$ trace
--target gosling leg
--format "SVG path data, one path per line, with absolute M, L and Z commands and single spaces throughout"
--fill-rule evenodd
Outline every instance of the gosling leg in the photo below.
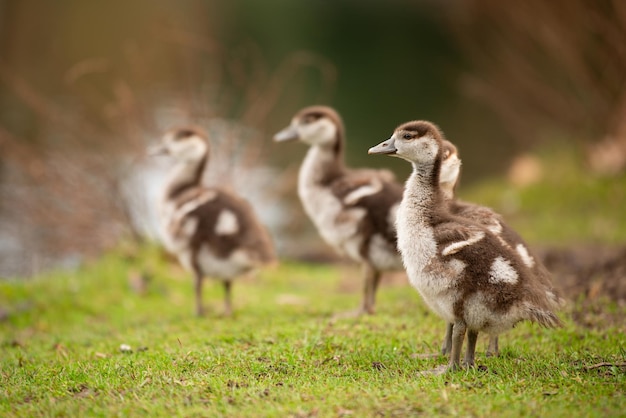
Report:
M 363 291 L 363 296 L 361 304 L 358 309 L 333 315 L 333 320 L 348 318 L 355 318 L 367 314 L 371 315 L 375 313 L 375 301 L 376 293 L 381 277 L 381 273 L 368 263 L 364 263 L 363 266 L 364 286 Z
M 202 290 L 203 276 L 199 269 L 195 268 L 194 271 L 195 288 L 196 310 L 196 315 L 201 318 L 204 314 L 204 310 L 202 298 Z
M 466 325 L 463 321 L 459 320 L 453 324 L 452 339 L 452 344 L 448 366 L 446 370 L 448 372 L 458 370 L 460 366 L 460 355 L 466 331 Z
M 499 350 L 498 337 L 497 335 L 495 336 L 490 336 L 488 348 L 486 354 L 488 357 L 493 356 L 498 356 L 499 354 Z
M 366 263 L 363 268 L 364 278 L 365 278 L 364 289 L 363 301 L 362 308 L 362 313 L 373 315 L 375 311 L 376 294 L 381 278 L 381 273 L 368 263 Z
M 446 328 L 446 332 L 442 346 L 441 351 L 442 354 L 445 355 L 449 354 L 451 352 L 452 344 L 453 324 L 449 323 Z
M 223 282 L 225 299 L 224 301 L 225 303 L 224 315 L 227 316 L 232 316 L 233 311 L 232 304 L 232 283 L 230 280 L 226 280 Z
M 478 332 L 473 330 L 468 330 L 467 335 L 468 343 L 466 348 L 466 352 L 464 360 L 465 365 L 469 367 L 473 367 L 475 359 L 475 351 L 478 334 Z

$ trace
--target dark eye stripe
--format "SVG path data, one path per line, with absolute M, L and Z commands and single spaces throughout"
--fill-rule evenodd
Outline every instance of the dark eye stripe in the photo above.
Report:
M 174 141 L 178 141 L 186 139 L 195 135 L 194 131 L 190 129 L 182 129 L 178 131 L 177 131 L 173 137 Z
M 318 120 L 324 116 L 322 113 L 318 112 L 307 113 L 303 118 L 303 121 L 306 123 L 310 123 L 314 122 Z

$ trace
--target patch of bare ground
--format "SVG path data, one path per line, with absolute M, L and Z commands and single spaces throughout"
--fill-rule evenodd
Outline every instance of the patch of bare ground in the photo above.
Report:
M 540 251 L 546 267 L 553 273 L 553 280 L 555 285 L 569 302 L 573 302 L 572 317 L 578 324 L 593 328 L 602 328 L 610 326 L 616 326 L 626 329 L 626 246 L 613 247 L 591 246 L 582 246 L 566 248 L 551 248 Z

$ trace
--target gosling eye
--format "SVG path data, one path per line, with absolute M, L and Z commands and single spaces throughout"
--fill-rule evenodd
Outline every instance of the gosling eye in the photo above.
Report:
M 321 118 L 321 115 L 317 114 L 307 114 L 303 119 L 303 120 L 305 124 L 309 124 L 315 122 Z
M 402 137 L 407 140 L 412 139 L 412 135 L 409 133 L 404 133 Z

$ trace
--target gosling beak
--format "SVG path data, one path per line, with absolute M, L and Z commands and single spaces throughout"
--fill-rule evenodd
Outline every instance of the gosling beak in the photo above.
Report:
M 168 155 L 169 153 L 168 149 L 162 144 L 157 144 L 159 145 L 154 145 L 149 147 L 147 150 L 147 154 L 151 157 L 163 155 Z
M 298 139 L 299 137 L 297 130 L 294 127 L 290 126 L 275 134 L 273 138 L 275 142 L 285 142 Z
M 393 135 L 392 137 L 373 147 L 368 150 L 368 154 L 392 154 L 390 155 L 396 154 L 397 150 L 395 146 L 395 141 Z

